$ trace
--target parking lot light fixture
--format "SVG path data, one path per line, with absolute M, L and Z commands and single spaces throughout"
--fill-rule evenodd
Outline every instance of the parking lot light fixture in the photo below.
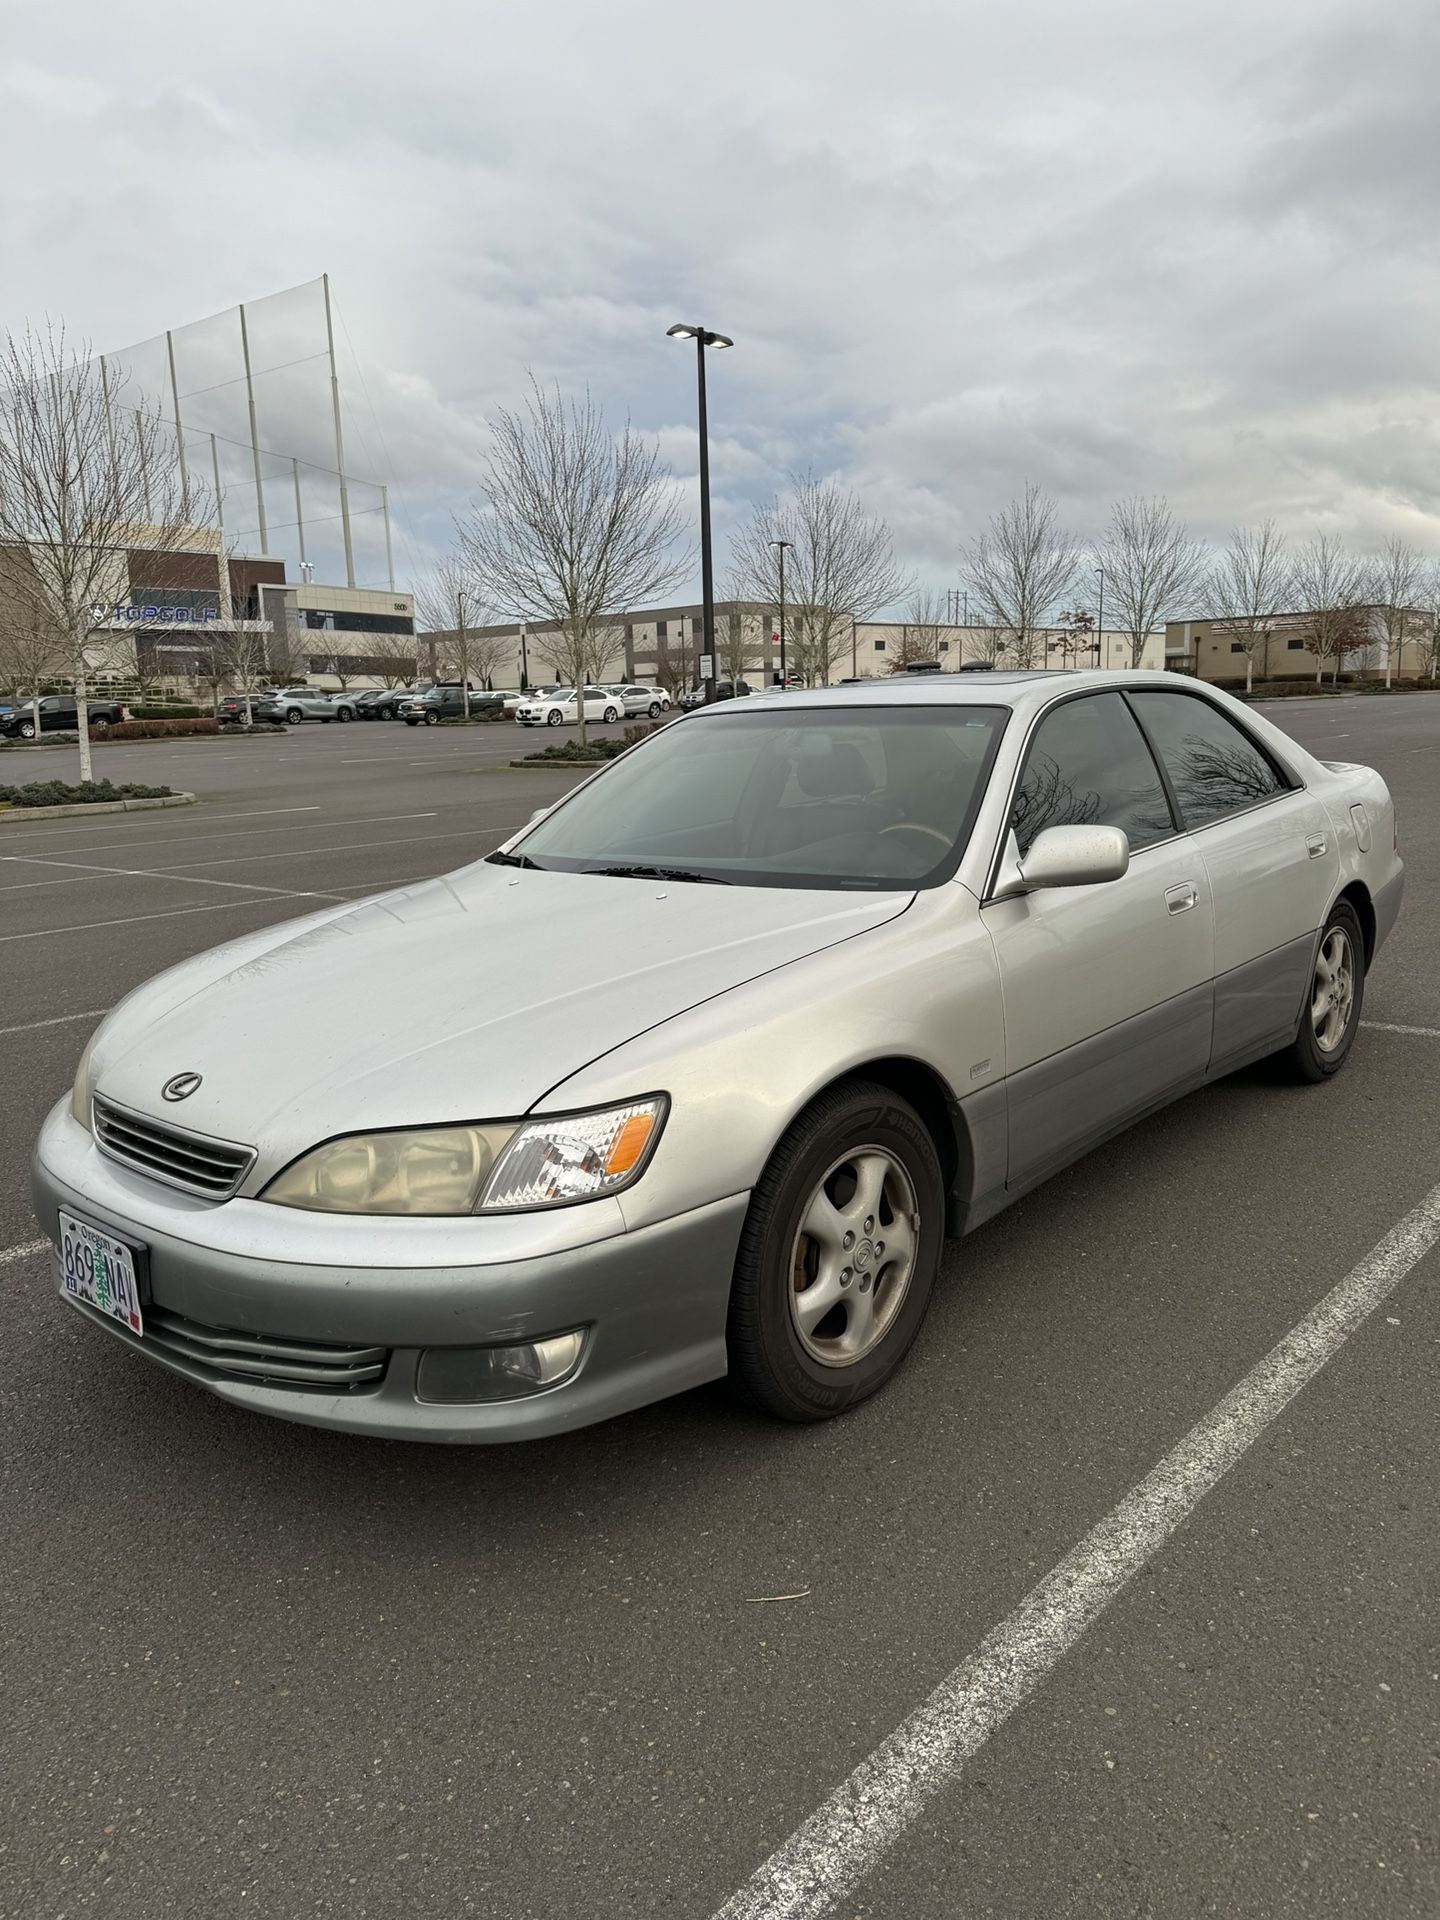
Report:
M 715 631 L 709 475 L 705 356 L 707 346 L 718 350 L 734 346 L 733 338 L 714 331 L 686 323 L 676 323 L 667 329 L 667 337 L 696 341 L 697 354 L 699 465 L 703 624 L 703 653 L 707 666 L 705 697 L 707 704 L 716 699 Z

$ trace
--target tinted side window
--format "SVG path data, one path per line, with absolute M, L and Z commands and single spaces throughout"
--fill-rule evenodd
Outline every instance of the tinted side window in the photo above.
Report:
M 1187 826 L 1196 827 L 1230 812 L 1245 809 L 1286 790 L 1285 782 L 1247 735 L 1207 701 L 1186 695 L 1144 692 L 1133 695 L 1135 706 L 1165 767 Z
M 1125 831 L 1133 848 L 1144 847 L 1175 831 L 1167 800 L 1154 760 L 1134 719 L 1117 693 L 1102 693 L 1068 701 L 1042 721 L 1031 743 L 1012 819 L 1022 856 L 1044 828 L 1072 824 L 1114 825 Z

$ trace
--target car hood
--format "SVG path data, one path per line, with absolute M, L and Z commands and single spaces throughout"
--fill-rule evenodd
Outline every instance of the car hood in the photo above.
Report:
M 183 963 L 130 996 L 101 1028 L 92 1057 L 92 1087 L 138 1112 L 258 1148 L 257 1180 L 310 1145 L 341 1132 L 458 1120 L 517 1117 L 594 1058 L 705 1000 L 891 920 L 911 904 L 913 893 L 864 894 L 647 881 L 512 869 L 483 862 L 437 880 L 317 914 Z M 201 1075 L 201 1086 L 181 1104 L 166 1104 L 160 1088 L 181 1072 Z

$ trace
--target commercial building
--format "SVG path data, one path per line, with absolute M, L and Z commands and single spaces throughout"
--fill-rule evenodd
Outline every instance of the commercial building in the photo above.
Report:
M 1165 665 L 1215 684 L 1245 683 L 1253 666 L 1253 680 L 1316 680 L 1339 671 L 1369 679 L 1384 676 L 1388 646 L 1384 608 L 1370 604 L 1349 611 L 1347 641 L 1338 657 L 1333 651 L 1323 656 L 1314 650 L 1316 614 L 1299 610 L 1273 613 L 1265 619 L 1251 659 L 1247 658 L 1248 630 L 1232 620 L 1201 618 L 1168 622 L 1165 631 Z M 1392 678 L 1414 679 L 1430 670 L 1436 618 L 1421 609 L 1406 610 L 1403 640 L 1397 643 L 1391 668 Z
M 902 622 L 852 621 L 842 615 L 835 629 L 830 679 L 882 677 L 912 658 L 931 657 L 949 669 L 971 660 L 993 660 L 998 667 L 1017 663 L 1017 647 L 1005 633 L 981 626 L 914 627 Z M 559 636 L 553 628 L 510 623 L 467 628 L 463 649 L 457 628 L 422 633 L 417 640 L 427 674 L 439 678 L 457 675 L 462 651 L 469 656 L 471 678 L 501 689 L 565 678 Z M 697 680 L 703 635 L 703 609 L 697 604 L 637 610 L 612 622 L 612 645 L 597 679 L 688 686 Z M 717 675 L 723 678 L 738 670 L 758 685 L 778 674 L 780 658 L 779 609 L 748 601 L 721 601 L 715 607 Z M 1078 637 L 1068 628 L 1053 627 L 1036 634 L 1027 665 L 1055 670 L 1129 666 L 1130 636 L 1114 631 Z M 1158 669 L 1165 665 L 1164 634 L 1147 635 L 1141 666 Z M 797 665 L 795 624 L 792 615 L 787 668 Z

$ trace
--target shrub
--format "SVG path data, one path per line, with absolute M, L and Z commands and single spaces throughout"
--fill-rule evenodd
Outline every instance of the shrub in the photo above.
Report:
M 163 704 L 126 704 L 127 717 L 132 720 L 161 719 L 180 719 L 205 717 L 209 710 L 181 703 Z
M 112 726 L 105 737 L 111 741 L 197 735 L 213 735 L 219 732 L 219 723 L 213 716 L 182 719 L 146 719 L 132 720 Z
M 57 780 L 27 782 L 20 785 L 0 785 L 0 807 L 27 807 L 95 803 L 111 803 L 130 798 L 169 798 L 175 791 L 170 787 L 128 783 L 117 786 L 106 780 L 82 783 L 69 783 Z

